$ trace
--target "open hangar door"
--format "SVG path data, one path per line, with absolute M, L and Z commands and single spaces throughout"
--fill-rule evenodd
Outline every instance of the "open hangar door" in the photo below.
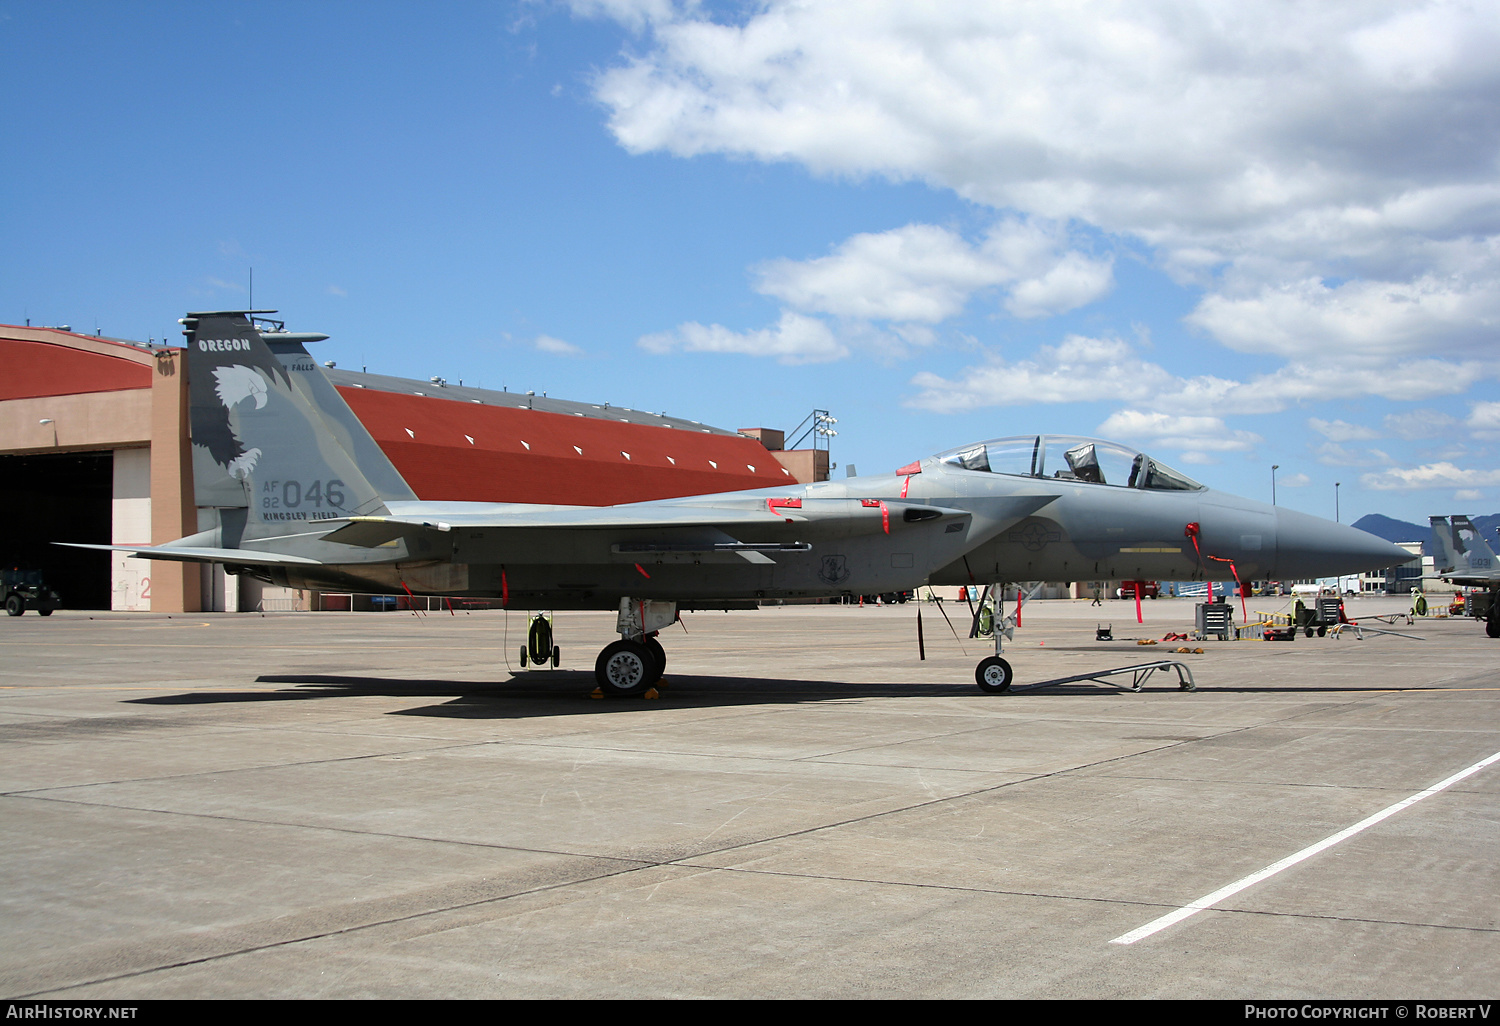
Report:
M 0 512 L 3 516 L 3 528 L 0 532 L 0 566 L 42 571 L 49 586 L 59 592 L 62 609 L 110 609 L 111 600 L 111 564 L 109 552 L 68 548 L 51 543 L 61 541 L 109 544 L 111 539 L 113 453 L 107 451 L 32 455 L 0 455 Z

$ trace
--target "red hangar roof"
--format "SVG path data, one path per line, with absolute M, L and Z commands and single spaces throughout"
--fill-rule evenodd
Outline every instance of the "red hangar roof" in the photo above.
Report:
M 5 337 L 0 337 L 0 400 L 18 399 L 151 388 L 153 359 L 151 351 L 132 344 L 52 329 L 0 325 Z
M 334 369 L 327 372 L 345 400 L 420 499 L 600 505 L 791 484 L 796 480 L 756 439 L 688 421 L 626 409 L 504 392 L 440 385 Z

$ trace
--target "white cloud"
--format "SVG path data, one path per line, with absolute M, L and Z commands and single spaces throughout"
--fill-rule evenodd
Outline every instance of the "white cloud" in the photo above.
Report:
M 1181 411 L 1183 415 L 1276 412 L 1298 403 L 1374 394 L 1396 399 L 1420 399 L 1460 391 L 1479 377 L 1478 366 L 1435 360 L 1412 360 L 1387 368 L 1292 363 L 1278 371 L 1243 382 L 1206 375 L 1184 378 L 1136 356 L 1130 346 L 1121 340 L 1070 335 L 1056 346 L 1041 346 L 1032 358 L 1008 362 L 995 355 L 982 365 L 966 368 L 955 381 L 924 371 L 911 380 L 924 391 L 907 404 L 936 411 L 960 411 L 982 407 L 1107 400 Z
M 1463 469 L 1448 461 L 1443 461 L 1411 468 L 1393 467 L 1383 471 L 1361 475 L 1361 482 L 1365 487 L 1378 490 L 1406 490 L 1439 487 L 1473 488 L 1479 486 L 1490 486 L 1500 484 L 1500 470 L 1485 470 Z
M 582 356 L 584 351 L 577 346 L 563 340 L 543 334 L 538 336 L 534 342 L 534 346 L 538 351 L 555 355 L 572 356 Z
M 829 256 L 807 261 L 776 260 L 758 267 L 758 291 L 774 296 L 798 310 L 859 318 L 936 323 L 960 313 L 972 292 L 1000 281 L 996 268 L 982 259 L 956 234 L 931 225 L 910 225 L 887 233 L 854 235 Z
M 1405 440 L 1413 440 L 1445 436 L 1451 433 L 1459 424 L 1451 415 L 1430 409 L 1418 409 L 1385 416 L 1382 422 L 1387 431 Z
M 733 353 L 772 357 L 784 364 L 800 364 L 826 362 L 848 357 L 850 350 L 823 321 L 788 311 L 782 314 L 777 324 L 771 328 L 745 332 L 737 332 L 717 324 L 705 326 L 694 321 L 680 326 L 674 331 L 641 337 L 638 344 L 649 352 L 664 354 L 675 351 Z
M 1454 497 L 1455 501 L 1466 502 L 1479 501 L 1485 497 L 1482 491 L 1475 489 L 1460 489 L 1455 492 Z
M 641 31 L 649 25 L 673 21 L 698 7 L 696 0 L 685 0 L 679 4 L 671 0 L 567 0 L 569 6 L 577 16 L 593 18 L 609 18 L 625 25 L 635 31 Z
M 594 85 L 617 141 L 632 153 L 723 154 L 798 163 L 821 175 L 922 181 L 1023 221 L 1082 224 L 1143 243 L 1162 268 L 1208 289 L 1190 322 L 1232 348 L 1278 354 L 1304 367 L 1350 362 L 1389 374 L 1436 351 L 1462 370 L 1453 382 L 1377 392 L 1392 397 L 1451 394 L 1496 369 L 1487 348 L 1500 324 L 1500 184 L 1494 176 L 1500 129 L 1494 97 L 1500 94 L 1500 11 L 1495 0 L 1468 3 L 1336 0 L 1290 5 L 1245 4 L 1232 0 L 1082 0 L 1062 5 L 953 0 L 929 6 L 894 0 L 765 0 L 721 16 L 651 0 L 576 0 L 575 9 L 612 15 L 643 34 L 633 53 L 599 75 Z M 931 247 L 904 269 L 860 247 L 880 237 L 856 236 L 823 260 L 766 265 L 762 283 L 800 311 L 938 322 L 981 288 L 1005 289 L 1005 307 L 1016 316 L 1039 316 L 1084 304 L 1108 288 L 1107 264 L 1060 248 L 1048 269 L 1005 279 L 986 250 L 929 228 Z M 914 226 L 887 234 L 889 244 L 918 242 Z
M 1343 467 L 1358 467 L 1387 465 L 1393 462 L 1387 453 L 1376 449 L 1352 450 L 1331 441 L 1312 448 L 1319 462 L 1327 466 Z
M 1041 346 L 1033 359 L 1007 363 L 997 357 L 983 365 L 966 369 L 959 381 L 949 381 L 927 371 L 914 376 L 913 383 L 925 390 L 909 404 L 938 411 L 956 412 L 987 406 L 1004 406 L 1112 399 L 1133 402 L 1171 390 L 1181 382 L 1162 367 L 1140 360 L 1122 340 L 1071 335 L 1056 346 Z M 1204 378 L 1204 391 L 1216 391 L 1217 382 Z
M 1280 477 L 1277 482 L 1280 487 L 1293 488 L 1306 487 L 1311 483 L 1311 479 L 1306 473 L 1295 473 Z
M 1176 416 L 1163 413 L 1127 409 L 1115 412 L 1099 426 L 1098 431 L 1103 437 L 1135 440 L 1161 447 L 1191 451 L 1202 455 L 1205 450 L 1218 452 L 1251 450 L 1263 440 L 1260 436 L 1248 431 L 1230 429 L 1221 418 L 1210 416 Z
M 1368 427 L 1350 424 L 1341 420 L 1327 421 L 1316 418 L 1310 418 L 1306 421 L 1309 426 L 1334 442 L 1371 439 L 1379 437 L 1379 433 Z
M 1271 351 L 1286 357 L 1304 357 L 1310 352 L 1331 350 L 1341 358 L 1374 362 L 1442 344 L 1445 353 L 1489 355 L 1500 320 L 1500 286 L 1495 282 L 1463 283 L 1426 276 L 1411 282 L 1366 281 L 1348 282 L 1331 289 L 1316 278 L 1261 288 L 1253 295 L 1234 299 L 1221 294 L 1206 296 L 1186 320 L 1230 347 L 1245 352 Z
M 1081 2 L 1058 6 L 952 0 L 940 5 L 914 5 L 895 0 L 774 0 L 751 7 L 741 23 L 717 23 L 689 14 L 658 20 L 650 46 L 629 62 L 603 73 L 596 85 L 618 140 L 632 151 L 663 150 L 681 155 L 715 152 L 800 162 L 820 172 L 924 179 L 984 204 L 1088 220 L 1114 230 L 1153 234 L 1174 245 L 1194 236 L 1217 242 L 1250 228 L 1296 241 L 1319 227 L 1298 218 L 1367 220 L 1398 204 L 1407 220 L 1438 217 L 1430 208 L 1466 210 L 1487 202 L 1495 125 L 1488 112 L 1496 83 L 1500 28 L 1492 4 L 1310 3 L 1290 8 L 1222 2 L 1178 3 Z
M 1039 276 L 1025 278 L 1016 283 L 1005 303 L 1006 309 L 1017 317 L 1032 318 L 1053 315 L 1086 305 L 1104 296 L 1113 286 L 1112 267 L 1108 261 L 1094 260 L 1077 251 L 1065 253 L 1049 270 Z
M 846 240 L 829 256 L 805 261 L 775 260 L 759 266 L 757 289 L 801 311 L 872 320 L 936 323 L 958 315 L 978 290 L 1008 286 L 1007 308 L 1017 316 L 1030 317 L 1063 312 L 1102 297 L 1112 285 L 1111 260 L 1092 258 L 1078 251 L 1062 251 L 1067 240 L 1034 224 L 1008 220 L 997 224 L 979 245 L 971 245 L 957 233 L 941 227 L 915 224 L 881 233 L 861 233 Z
M 1465 423 L 1477 437 L 1489 439 L 1500 438 L 1500 402 L 1480 401 L 1471 404 L 1471 412 Z

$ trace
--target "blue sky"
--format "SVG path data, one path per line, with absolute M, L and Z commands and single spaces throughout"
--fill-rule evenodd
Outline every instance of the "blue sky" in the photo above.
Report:
M 1037 431 L 1095 434 L 1131 443 L 1213 486 L 1268 500 L 1274 462 L 1280 503 L 1329 517 L 1338 480 L 1343 517 L 1492 511 L 1500 494 L 1500 102 L 1500 13 L 1496 4 L 964 3 L 697 4 L 658 0 L 406 4 L 230 2 L 105 4 L 0 0 L 0 81 L 8 159 L 0 163 L 0 320 L 173 340 L 183 311 L 243 306 L 253 266 L 256 306 L 280 308 L 290 328 L 330 333 L 319 354 L 342 365 L 664 411 L 726 427 L 791 427 L 817 406 L 839 418 L 832 459 L 872 474 L 974 439 Z

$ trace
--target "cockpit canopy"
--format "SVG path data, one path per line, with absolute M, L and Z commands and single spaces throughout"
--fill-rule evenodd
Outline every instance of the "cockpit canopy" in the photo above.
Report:
M 1116 443 L 1076 436 L 1054 435 L 1029 435 L 995 439 L 942 453 L 935 458 L 958 469 L 1039 478 L 1058 479 L 1153 490 L 1190 491 L 1203 489 L 1202 485 L 1142 453 Z

